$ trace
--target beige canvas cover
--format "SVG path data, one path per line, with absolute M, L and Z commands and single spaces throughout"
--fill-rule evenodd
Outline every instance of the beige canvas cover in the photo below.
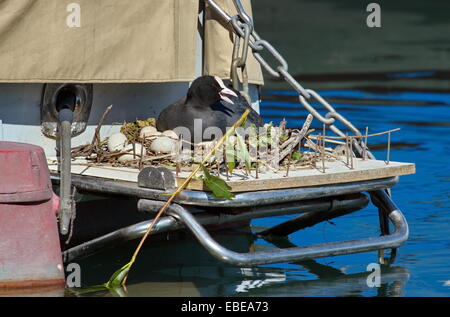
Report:
M 99 83 L 189 81 L 195 78 L 199 0 L 75 0 L 71 1 L 53 0 L 0 0 L 0 82 L 88 82 Z M 227 30 L 207 14 L 205 35 L 204 70 L 225 78 L 229 77 L 232 44 Z M 79 27 L 69 27 L 68 17 L 74 13 L 73 8 L 67 6 L 71 3 L 79 4 L 80 14 Z M 253 82 L 261 83 L 260 70 L 251 65 L 249 76 Z M 234 9 L 231 0 L 219 1 L 227 10 Z

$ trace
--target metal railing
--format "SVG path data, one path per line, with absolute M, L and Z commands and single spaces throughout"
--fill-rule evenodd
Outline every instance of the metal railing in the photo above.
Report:
M 156 227 L 151 230 L 153 234 L 160 233 L 187 227 L 211 255 L 220 260 L 231 265 L 244 266 L 252 266 L 282 262 L 297 261 L 305 259 L 357 253 L 387 248 L 395 248 L 402 244 L 408 237 L 408 226 L 404 217 L 396 205 L 389 200 L 385 192 L 380 197 L 379 203 L 383 205 L 383 209 L 389 219 L 393 224 L 395 228 L 393 233 L 376 237 L 321 244 L 302 247 L 294 247 L 263 252 L 240 253 L 227 249 L 215 241 L 205 229 L 203 225 L 228 223 L 279 214 L 290 214 L 302 212 L 312 212 L 354 208 L 356 210 L 366 203 L 364 196 L 346 201 L 328 201 L 306 201 L 290 204 L 288 208 L 283 208 L 281 213 L 279 208 L 268 206 L 252 211 L 234 215 L 226 214 L 202 213 L 192 214 L 184 207 L 176 203 L 171 204 L 167 212 L 168 216 L 161 219 Z M 150 223 L 148 220 L 110 233 L 67 250 L 63 253 L 66 263 L 76 258 L 86 256 L 113 245 L 141 237 L 147 229 Z M 153 212 L 161 207 L 164 202 L 152 200 L 141 200 L 138 206 L 140 210 L 147 212 Z

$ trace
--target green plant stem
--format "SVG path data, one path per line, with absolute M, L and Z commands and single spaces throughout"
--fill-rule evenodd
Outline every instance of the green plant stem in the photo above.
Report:
M 190 181 L 208 160 L 217 150 L 223 143 L 227 137 L 233 133 L 236 129 L 247 117 L 251 110 L 247 109 L 243 114 L 238 121 L 234 123 L 232 127 L 227 131 L 217 143 L 203 159 L 202 161 L 192 172 L 177 189 L 169 198 L 165 203 L 160 209 L 150 225 L 146 231 L 135 251 L 131 259 L 129 269 L 131 266 L 135 261 L 146 239 L 150 233 L 152 229 L 156 223 L 171 203 L 182 190 L 187 186 Z M 128 274 L 127 272 L 121 284 L 123 286 L 125 286 L 127 280 Z

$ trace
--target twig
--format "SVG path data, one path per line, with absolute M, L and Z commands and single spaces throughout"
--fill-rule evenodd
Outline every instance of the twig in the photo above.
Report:
M 288 177 L 290 165 L 291 163 L 291 158 L 292 154 L 290 153 L 288 157 L 288 163 L 286 172 L 285 177 Z
M 280 154 L 279 158 L 279 162 L 281 162 L 287 155 L 291 153 L 294 148 L 303 138 L 306 135 L 314 117 L 310 114 L 309 113 L 305 121 L 301 130 L 297 133 L 295 137 L 290 143 Z
M 325 173 L 325 146 L 326 126 L 327 125 L 323 124 L 323 130 L 322 145 L 322 149 L 321 153 L 322 159 L 322 163 L 323 173 Z
M 367 135 L 367 138 L 368 137 L 372 137 L 387 134 L 399 131 L 400 130 L 402 130 L 399 128 L 395 128 L 397 129 L 394 129 L 378 133 Z M 346 139 L 346 137 L 332 136 L 327 136 L 328 139 Z M 366 136 L 360 135 L 356 135 L 352 136 L 349 137 L 353 138 L 365 138 Z
M 143 143 L 141 145 L 141 151 L 140 155 L 141 154 L 139 162 L 139 167 L 140 171 L 142 169 L 143 159 L 144 153 L 143 155 L 144 149 L 144 145 L 145 147 L 146 138 L 144 134 Z
M 368 147 L 367 147 L 368 131 L 368 127 L 366 127 L 365 132 L 365 137 L 363 147 L 363 152 L 362 159 L 365 160 L 366 158 L 366 152 Z
M 346 159 L 346 163 L 348 167 L 349 164 L 349 157 L 350 153 L 349 144 L 348 133 L 346 133 L 345 140 L 346 145 L 345 143 Z
M 323 173 L 327 172 L 325 170 L 325 142 L 325 138 L 323 138 L 321 142 L 322 142 L 321 153 L 322 166 L 323 172 Z
M 392 134 L 388 133 L 388 137 L 387 152 L 387 163 L 385 164 L 389 165 L 390 157 L 390 135 Z
M 100 130 L 107 116 L 111 110 L 113 106 L 114 105 L 111 105 L 107 107 L 100 120 L 99 123 L 96 128 L 91 144 L 94 146 L 100 142 Z
M 350 158 L 350 165 L 351 163 L 350 168 L 353 169 L 354 169 L 353 154 L 353 140 L 351 139 L 349 139 L 350 149 L 350 154 L 349 152 Z
M 328 135 L 326 139 L 325 139 L 327 143 L 331 143 L 341 145 L 345 145 L 345 142 L 337 141 L 338 140 L 329 139 Z M 313 140 L 317 140 L 319 138 L 315 135 L 310 135 L 309 138 Z

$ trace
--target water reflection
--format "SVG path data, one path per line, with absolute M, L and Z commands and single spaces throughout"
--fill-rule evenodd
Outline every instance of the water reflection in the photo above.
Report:
M 214 259 L 190 236 L 184 235 L 164 241 L 150 241 L 144 249 L 130 274 L 126 290 L 102 291 L 85 294 L 76 289 L 71 290 L 65 296 L 180 296 L 184 297 L 205 296 L 365 296 L 402 296 L 404 286 L 410 277 L 407 269 L 396 266 L 391 267 L 383 266 L 381 272 L 381 288 L 370 288 L 367 284 L 368 272 L 346 273 L 346 269 L 339 269 L 315 260 L 308 260 L 291 263 L 290 268 L 282 268 L 275 266 L 262 266 L 251 268 L 239 268 L 226 265 Z M 131 243 L 95 256 L 84 259 L 78 262 L 83 269 L 83 287 L 105 282 L 111 273 L 123 264 L 135 245 Z M 259 239 L 252 231 L 250 226 L 216 234 L 214 238 L 228 248 L 240 252 L 247 252 L 269 247 L 258 244 Z M 290 247 L 294 246 L 288 239 L 277 239 L 270 242 L 277 247 Z

